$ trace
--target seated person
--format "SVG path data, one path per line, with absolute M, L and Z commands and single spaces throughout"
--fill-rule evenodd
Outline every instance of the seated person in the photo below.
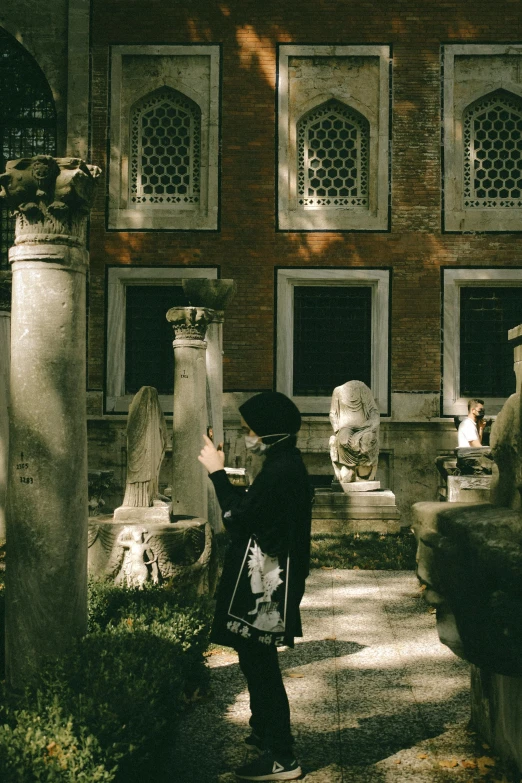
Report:
M 468 415 L 460 424 L 458 430 L 458 448 L 481 447 L 484 430 L 486 425 L 485 414 L 484 401 L 480 399 L 470 399 L 468 402 Z

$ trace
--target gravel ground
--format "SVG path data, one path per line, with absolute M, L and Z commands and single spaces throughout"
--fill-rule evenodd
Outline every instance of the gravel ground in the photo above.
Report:
M 438 642 L 434 615 L 425 607 L 413 572 L 318 569 L 311 573 L 302 607 L 304 637 L 293 650 L 281 650 L 280 661 L 292 709 L 292 719 L 297 751 L 307 783 L 428 783 L 491 781 L 512 783 L 513 778 L 503 772 L 492 751 L 467 729 L 469 713 L 469 667 Z M 200 702 L 188 713 L 176 742 L 176 755 L 171 780 L 177 783 L 233 783 L 236 779 L 232 770 L 249 758 L 242 741 L 248 732 L 248 694 L 233 650 L 214 650 L 210 658 L 212 694 Z

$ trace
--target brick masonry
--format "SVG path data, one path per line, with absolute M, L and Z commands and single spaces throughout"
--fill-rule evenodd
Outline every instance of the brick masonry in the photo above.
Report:
M 107 170 L 108 45 L 112 43 L 221 43 L 223 48 L 222 101 L 221 226 L 220 232 L 106 232 L 103 186 L 92 216 L 91 253 L 89 388 L 102 388 L 103 377 L 104 301 L 104 264 L 219 264 L 222 277 L 235 277 L 239 290 L 225 327 L 225 389 L 240 390 L 273 388 L 274 266 L 388 266 L 393 268 L 392 327 L 391 333 L 392 389 L 396 391 L 437 391 L 440 387 L 440 266 L 517 266 L 521 262 L 518 234 L 460 235 L 441 233 L 440 44 L 447 42 L 500 42 L 520 40 L 521 2 L 397 2 L 326 2 L 305 0 L 282 9 L 280 3 L 182 1 L 175 3 L 93 0 L 92 33 L 92 160 Z M 390 43 L 393 47 L 393 115 L 391 226 L 390 233 L 277 233 L 275 215 L 275 118 L 276 43 Z

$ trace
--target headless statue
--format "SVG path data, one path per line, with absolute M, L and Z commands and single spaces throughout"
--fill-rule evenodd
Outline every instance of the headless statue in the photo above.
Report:
M 126 507 L 150 507 L 158 496 L 158 488 L 159 474 L 165 451 L 167 432 L 164 416 L 159 402 L 157 389 L 144 385 L 135 396 L 129 408 L 127 431 L 127 474 L 125 496 L 122 505 Z
M 329 417 L 335 434 L 330 437 L 330 454 L 336 478 L 340 483 L 373 480 L 377 470 L 379 451 L 379 436 L 380 414 L 370 390 L 363 381 L 353 380 L 335 388 L 333 393 Z

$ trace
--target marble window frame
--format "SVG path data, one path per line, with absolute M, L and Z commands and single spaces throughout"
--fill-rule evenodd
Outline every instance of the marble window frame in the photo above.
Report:
M 174 45 L 111 45 L 110 63 L 109 153 L 108 202 L 107 230 L 168 231 L 219 231 L 220 141 L 221 61 L 221 44 L 178 44 Z M 164 86 L 168 86 L 195 102 L 201 111 L 200 203 L 197 208 L 182 209 L 178 206 L 160 209 L 146 205 L 130 206 L 129 165 L 131 152 L 130 125 L 130 111 L 136 102 Z M 124 98 L 123 57 L 131 56 L 186 57 L 207 56 L 211 62 L 207 90 L 194 89 L 189 74 L 170 79 L 168 83 L 151 80 L 150 88 L 147 92 Z M 129 104 L 129 112 L 122 112 L 122 101 Z
M 391 277 L 391 269 L 378 268 L 329 268 L 278 268 L 277 273 L 276 351 L 276 388 L 291 398 L 303 414 L 328 414 L 332 397 L 293 396 L 293 342 L 294 320 L 293 288 L 297 286 L 370 286 L 372 290 L 372 335 L 371 386 L 374 397 L 382 415 L 390 416 L 389 360 Z
M 125 338 L 126 316 L 126 287 L 132 285 L 180 285 L 183 278 L 199 278 L 218 279 L 218 266 L 196 267 L 174 266 L 165 267 L 137 266 L 130 267 L 108 266 L 106 272 L 106 296 L 107 306 L 106 329 L 106 368 L 104 398 L 104 414 L 126 414 L 134 395 L 125 394 Z M 165 413 L 172 413 L 172 395 L 159 395 L 160 403 Z
M 522 268 L 442 268 L 443 281 L 442 285 L 443 307 L 442 336 L 442 416 L 458 416 L 467 415 L 467 405 L 468 397 L 461 396 L 460 391 L 460 287 L 473 287 L 522 286 Z M 506 398 L 494 397 L 484 398 L 487 415 L 496 415 L 505 403 Z M 506 342 L 508 337 L 506 332 Z
M 499 55 L 522 57 L 522 44 L 518 44 L 446 44 L 441 47 L 443 76 L 442 83 L 442 106 L 443 120 L 441 124 L 443 160 L 442 173 L 443 206 L 442 213 L 442 232 L 447 233 L 459 233 L 470 232 L 493 233 L 516 232 L 522 231 L 522 212 L 520 208 L 464 208 L 464 113 L 467 107 L 497 90 L 503 90 L 522 99 L 522 84 L 495 76 L 488 81 L 484 80 L 482 89 L 473 89 L 459 105 L 455 107 L 455 58 L 459 56 L 485 57 Z
M 390 228 L 391 82 L 391 46 L 380 44 L 330 45 L 278 44 L 277 106 L 277 231 L 373 231 L 388 232 Z M 369 208 L 320 208 L 308 209 L 297 205 L 297 137 L 293 114 L 298 119 L 308 112 L 333 98 L 359 112 L 370 123 L 369 146 Z M 352 96 L 338 95 L 329 85 L 325 85 L 324 92 L 298 111 L 289 105 L 289 61 L 291 57 L 308 58 L 334 57 L 379 58 L 379 105 L 374 107 L 365 106 Z

